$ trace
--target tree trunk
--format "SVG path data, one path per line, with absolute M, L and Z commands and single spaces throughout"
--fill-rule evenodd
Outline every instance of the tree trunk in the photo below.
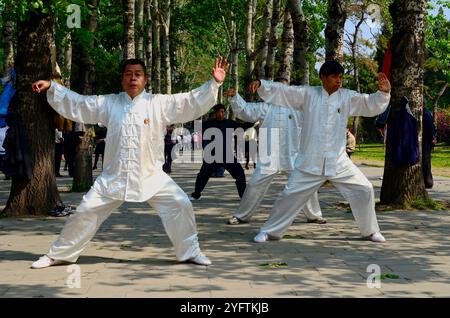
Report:
M 135 42 L 137 43 L 136 48 L 135 56 L 140 59 L 144 61 L 144 22 L 143 24 L 144 18 L 144 0 L 137 0 L 136 11 L 136 38 Z
M 162 40 L 163 54 L 162 58 L 165 71 L 166 93 L 171 95 L 172 81 L 171 67 L 170 50 L 170 32 L 171 10 L 171 0 L 165 0 L 162 9 L 161 19 L 163 32 Z
M 346 0 L 328 0 L 328 17 L 327 24 L 325 30 L 325 56 L 326 60 L 335 60 L 343 63 L 343 44 L 344 28 L 347 16 L 346 13 Z
M 134 33 L 135 21 L 135 0 L 123 0 L 124 14 L 124 46 L 123 59 L 126 60 L 135 57 L 135 40 L 134 36 L 135 32 Z
M 64 36 L 60 45 L 58 48 L 58 63 L 61 71 L 62 79 L 64 85 L 69 88 L 70 86 L 71 75 L 72 59 L 72 44 L 71 35 L 68 31 Z
M 443 87 L 442 87 L 435 100 L 433 108 L 433 121 L 435 126 L 437 126 L 437 117 L 438 105 L 440 97 L 443 95 L 447 88 L 449 84 L 450 83 L 445 83 Z
M 160 15 L 159 11 L 158 0 L 153 0 L 153 15 L 152 13 L 153 21 L 153 46 L 154 50 L 153 61 L 153 70 L 152 74 L 153 80 L 153 93 L 161 93 L 161 57 L 160 34 Z
M 270 35 L 269 40 L 269 44 L 267 58 L 265 73 L 267 79 L 273 80 L 275 75 L 275 66 L 274 68 L 275 63 L 276 53 L 278 45 L 278 27 L 280 22 L 281 14 L 280 15 L 281 7 L 281 0 L 273 0 L 273 7 L 272 14 Z
M 6 5 L 2 15 L 3 23 L 3 53 L 4 61 L 3 59 L 4 67 L 4 74 L 14 67 L 14 36 L 15 22 L 12 20 L 13 16 L 11 13 L 12 9 L 10 5 Z
M 264 24 L 261 36 L 259 47 L 259 51 L 257 71 L 255 75 L 256 78 L 261 78 L 266 79 L 266 72 L 265 74 L 268 53 L 269 39 L 270 41 L 271 24 L 273 4 L 273 0 L 267 0 L 267 1 L 264 13 Z
M 15 67 L 17 74 L 17 91 L 12 103 L 12 109 L 16 113 L 24 128 L 24 132 L 28 142 L 32 168 L 31 180 L 25 180 L 14 174 L 12 180 L 10 195 L 4 211 L 8 216 L 30 215 L 45 215 L 58 205 L 62 203 L 57 188 L 54 169 L 54 138 L 53 111 L 46 101 L 46 94 L 36 94 L 32 92 L 30 86 L 33 81 L 40 79 L 51 78 L 55 71 L 56 61 L 55 37 L 53 31 L 52 16 L 29 12 L 29 20 L 18 22 L 18 43 Z
M 145 0 L 145 10 L 146 28 L 146 32 L 145 59 L 148 76 L 149 74 L 149 79 L 147 82 L 146 89 L 150 91 L 152 91 L 151 79 L 152 69 L 152 41 L 153 37 L 152 34 L 153 30 L 152 25 L 153 25 L 152 18 L 152 0 Z
M 279 77 L 286 79 L 289 83 L 291 79 L 292 65 L 294 47 L 294 33 L 292 20 L 289 8 L 289 6 L 286 6 L 285 14 L 284 19 L 284 27 L 282 35 L 282 40 L 281 53 L 280 60 Z
M 237 31 L 236 22 L 234 19 L 234 13 L 233 15 L 233 19 L 231 22 L 231 44 L 230 42 L 231 50 L 231 67 L 230 74 L 232 81 L 232 85 L 231 85 L 236 91 L 237 93 L 239 86 L 238 74 L 239 58 L 239 52 L 240 52 L 238 39 L 237 36 Z
M 408 98 L 411 110 L 417 120 L 420 141 L 422 121 L 423 89 L 424 35 L 424 28 L 427 0 L 412 1 L 404 0 L 394 0 L 389 9 L 393 20 L 393 28 L 392 47 L 393 57 L 391 67 L 391 115 L 388 121 L 388 130 L 390 121 L 400 109 L 400 100 L 403 95 Z M 394 166 L 391 160 L 391 145 L 388 138 L 386 146 L 385 166 L 380 198 L 381 204 L 399 204 L 404 206 L 418 197 L 427 197 L 420 164 L 401 167 Z
M 293 81 L 295 84 L 308 85 L 309 83 L 309 67 L 308 56 L 307 56 L 309 47 L 308 40 L 308 28 L 305 17 L 303 13 L 301 0 L 289 0 L 289 4 L 292 20 L 294 32 L 294 76 Z
M 244 78 L 245 88 L 251 81 L 253 72 L 255 65 L 254 39 L 255 36 L 254 17 L 256 9 L 256 0 L 247 0 L 247 9 L 246 32 L 246 39 L 245 43 L 246 53 L 246 68 Z M 246 100 L 252 100 L 253 94 L 248 93 L 246 89 L 244 95 Z
M 76 150 L 74 171 L 72 191 L 81 192 L 87 191 L 93 185 L 92 160 L 92 133 L 93 129 L 92 125 L 82 125 L 75 125 L 81 127 L 80 131 L 84 131 L 78 144 Z M 94 85 L 95 81 L 95 65 L 90 55 L 89 51 L 94 48 L 95 43 L 92 41 L 87 48 L 83 47 L 81 49 L 80 64 L 80 82 L 81 86 L 79 90 L 83 95 L 93 95 L 96 93 Z M 89 6 L 92 10 L 86 21 L 86 28 L 90 33 L 94 33 L 97 28 L 97 15 L 96 13 L 100 0 L 90 0 Z
M 351 48 L 352 59 L 354 74 L 353 73 L 356 87 L 356 91 L 359 93 L 361 91 L 359 75 L 358 51 L 358 36 L 360 28 L 366 17 L 364 12 L 366 8 L 362 6 L 360 14 L 360 17 L 357 24 L 356 24 L 354 33 L 350 44 Z M 359 125 L 359 116 L 355 116 L 353 123 L 353 133 L 355 138 L 355 142 L 358 143 L 359 139 L 358 131 Z

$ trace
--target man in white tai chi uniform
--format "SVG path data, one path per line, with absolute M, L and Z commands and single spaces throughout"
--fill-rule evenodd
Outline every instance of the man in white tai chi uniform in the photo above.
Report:
M 323 86 L 290 86 L 262 80 L 253 81 L 248 87 L 252 93 L 257 92 L 265 102 L 289 107 L 301 111 L 303 116 L 303 121 L 299 154 L 296 160 L 295 169 L 289 178 L 284 190 L 274 204 L 269 218 L 262 227 L 259 234 L 254 238 L 254 242 L 264 242 L 270 239 L 281 239 L 301 209 L 322 184 L 328 180 L 334 185 L 349 202 L 355 219 L 363 237 L 375 242 L 385 242 L 384 238 L 380 232 L 376 217 L 373 186 L 364 175 L 352 162 L 346 153 L 346 130 L 348 118 L 352 116 L 365 116 L 370 117 L 381 113 L 387 108 L 390 98 L 390 84 L 386 76 L 381 72 L 378 77 L 379 91 L 372 94 L 361 94 L 351 90 L 341 88 L 344 70 L 338 62 L 332 61 L 326 61 L 322 66 L 319 72 Z
M 68 219 L 58 239 L 52 244 L 48 253 L 32 264 L 31 268 L 42 268 L 68 262 L 75 262 L 103 222 L 108 218 L 112 211 L 126 201 L 133 202 L 147 201 L 159 214 L 165 229 L 175 249 L 177 261 L 189 261 L 202 265 L 210 265 L 211 261 L 200 251 L 193 208 L 186 194 L 162 169 L 164 162 L 164 146 L 163 135 L 165 127 L 170 124 L 191 121 L 205 113 L 215 104 L 219 87 L 224 81 L 228 64 L 223 58 L 218 58 L 212 71 L 214 79 L 187 93 L 169 95 L 149 94 L 144 89 L 148 78 L 145 65 L 141 60 L 135 59 L 126 60 L 122 66 L 122 84 L 124 92 L 117 94 L 94 96 L 86 96 L 80 95 L 54 82 L 41 80 L 32 84 L 33 92 L 47 92 L 47 100 L 52 107 L 63 116 L 77 122 L 94 124 L 100 122 L 108 128 L 108 142 L 105 149 L 104 169 L 90 190 L 83 198 L 75 213 Z
M 299 151 L 302 118 L 300 112 L 289 108 L 275 105 L 263 102 L 259 103 L 247 103 L 234 89 L 230 89 L 224 93 L 229 97 L 228 99 L 237 118 L 249 122 L 261 121 L 262 123 L 259 131 L 259 158 L 257 166 L 246 188 L 239 207 L 232 217 L 228 220 L 228 224 L 234 225 L 248 222 L 251 218 L 264 197 L 275 175 L 280 172 L 291 173 L 294 168 L 294 163 Z M 323 224 L 327 221 L 323 218 L 318 199 L 317 192 L 315 192 L 305 205 L 303 209 L 309 223 L 316 223 Z M 283 83 L 287 84 L 286 79 Z

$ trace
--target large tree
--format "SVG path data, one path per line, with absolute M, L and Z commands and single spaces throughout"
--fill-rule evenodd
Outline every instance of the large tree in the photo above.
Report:
M 123 0 L 124 18 L 124 37 L 123 58 L 124 60 L 136 57 L 135 56 L 135 30 L 134 32 L 135 24 L 135 0 Z
M 48 13 L 43 13 L 40 9 L 27 12 L 27 17 L 23 17 L 18 24 L 18 35 L 17 54 L 15 62 L 15 68 L 18 76 L 16 96 L 13 100 L 12 107 L 23 127 L 26 140 L 29 146 L 28 150 L 30 154 L 32 173 L 30 181 L 15 174 L 12 179 L 10 195 L 4 211 L 8 216 L 29 215 L 44 215 L 61 203 L 56 184 L 54 169 L 54 128 L 52 115 L 55 114 L 47 103 L 45 94 L 34 94 L 31 90 L 31 83 L 37 79 L 50 78 L 55 74 L 56 58 L 55 40 L 52 16 Z M 43 4 L 46 12 L 50 11 L 47 4 Z M 26 3 L 21 4 L 26 7 Z
M 347 16 L 346 11 L 346 0 L 328 0 L 328 18 L 325 30 L 325 55 L 326 59 L 330 59 L 335 60 L 342 62 L 343 60 L 344 28 Z
M 77 124 L 76 127 L 82 127 L 80 130 L 84 132 L 77 144 L 75 159 L 75 165 L 72 190 L 83 192 L 88 190 L 93 185 L 92 164 L 92 125 Z M 93 37 L 89 37 L 87 43 L 79 48 L 79 87 L 77 87 L 79 92 L 84 95 L 92 95 L 96 94 L 95 85 L 95 66 L 91 55 L 95 45 Z M 89 35 L 94 34 L 97 28 L 97 15 L 96 13 L 100 0 L 89 0 L 90 13 L 85 21 L 86 21 L 85 28 Z
M 407 96 L 411 110 L 418 123 L 419 137 L 420 137 L 423 101 L 424 27 L 425 21 L 427 0 L 412 1 L 404 0 L 394 0 L 389 9 L 393 20 L 392 50 L 393 56 L 391 67 L 391 81 L 392 85 L 391 98 L 391 112 L 387 127 L 401 107 L 400 100 L 402 96 Z M 382 204 L 396 204 L 405 205 L 419 197 L 427 197 L 422 174 L 420 162 L 414 165 L 395 166 L 391 160 L 392 147 L 389 138 L 386 144 L 385 166 L 380 198 Z

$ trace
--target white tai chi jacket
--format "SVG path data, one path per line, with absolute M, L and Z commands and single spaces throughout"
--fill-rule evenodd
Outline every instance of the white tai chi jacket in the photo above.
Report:
M 259 165 L 263 171 L 293 171 L 295 160 L 298 154 L 300 142 L 300 138 L 302 117 L 300 112 L 292 109 L 263 102 L 257 103 L 247 103 L 238 93 L 234 97 L 229 98 L 233 111 L 239 119 L 250 122 L 262 121 L 259 134 Z M 272 137 L 277 139 L 272 141 Z
M 273 104 L 287 106 L 302 112 L 303 120 L 299 153 L 294 166 L 301 171 L 316 175 L 335 176 L 344 170 L 346 166 L 346 129 L 349 116 L 362 116 L 371 117 L 383 112 L 387 108 L 390 98 L 390 94 L 379 91 L 372 94 L 361 94 L 351 90 L 341 88 L 331 95 L 321 86 L 290 86 L 279 83 L 261 80 L 261 85 L 258 89 L 258 94 L 265 102 Z
M 47 92 L 47 100 L 54 109 L 63 116 L 74 121 L 90 124 L 101 122 L 108 128 L 108 142 L 105 148 L 103 171 L 95 181 L 93 187 L 96 192 L 112 199 L 135 202 L 147 201 L 164 185 L 164 181 L 169 178 L 161 169 L 164 162 L 164 141 L 163 137 L 166 126 L 171 123 L 178 123 L 191 121 L 207 112 L 216 102 L 219 84 L 213 79 L 190 92 L 170 95 L 150 94 L 144 91 L 133 99 L 126 93 L 95 96 L 86 96 L 80 95 L 54 82 Z

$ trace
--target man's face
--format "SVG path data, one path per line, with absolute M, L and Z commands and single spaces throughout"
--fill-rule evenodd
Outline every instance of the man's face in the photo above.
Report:
M 225 116 L 225 109 L 218 109 L 215 113 L 215 119 L 220 121 L 224 120 Z
M 128 64 L 125 68 L 124 72 L 122 76 L 122 85 L 125 92 L 132 98 L 133 98 L 140 94 L 144 89 L 148 78 L 145 74 L 143 67 L 139 64 L 132 65 Z
M 337 91 L 342 85 L 343 78 L 343 74 L 342 73 L 338 74 L 324 75 L 319 75 L 322 82 L 323 87 L 330 95 Z

